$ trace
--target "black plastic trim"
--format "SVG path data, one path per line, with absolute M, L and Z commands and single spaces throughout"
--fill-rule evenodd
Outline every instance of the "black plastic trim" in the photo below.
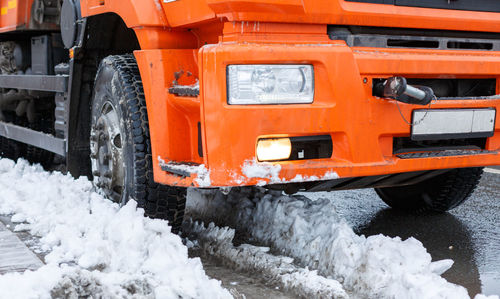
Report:
M 198 153 L 199 157 L 203 157 L 203 152 L 202 135 L 201 126 L 201 122 L 199 122 L 197 123 L 198 133 Z
M 450 169 L 441 169 L 437 170 L 433 170 L 410 172 L 372 176 L 360 177 L 342 178 L 330 180 L 297 183 L 277 184 L 267 185 L 266 188 L 277 190 L 284 190 L 285 192 L 292 193 L 300 191 L 311 192 L 323 191 L 344 190 L 364 188 L 375 188 L 401 186 L 415 184 L 444 173 L 450 171 Z
M 446 134 L 440 134 L 418 135 L 413 135 L 412 134 L 411 139 L 416 141 L 431 140 L 457 139 L 464 139 L 481 138 L 485 138 L 492 137 L 494 134 L 493 130 L 492 132 L 478 132 L 474 133 Z

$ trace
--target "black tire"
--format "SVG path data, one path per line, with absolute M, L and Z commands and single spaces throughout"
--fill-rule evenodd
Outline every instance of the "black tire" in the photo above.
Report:
M 472 194 L 479 182 L 484 168 L 463 168 L 461 169 L 454 169 L 447 172 L 414 185 L 396 187 L 376 188 L 375 190 L 381 199 L 392 208 L 408 212 L 419 213 L 437 213 L 445 212 L 456 207 L 464 202 Z
M 26 151 L 24 157 L 31 163 L 37 163 L 42 165 L 46 170 L 51 169 L 52 164 L 53 165 L 55 154 L 51 152 L 32 145 L 26 145 Z M 38 119 L 34 123 L 30 124 L 26 120 L 20 125 L 28 127 L 34 130 L 43 132 L 49 134 L 54 134 L 54 118 L 50 111 L 41 111 L 38 115 Z M 51 109 L 53 112 L 53 107 Z
M 148 217 L 167 219 L 172 227 L 174 232 L 178 232 L 183 220 L 186 196 L 186 188 L 171 187 L 154 183 L 148 120 L 142 83 L 135 59 L 132 55 L 120 55 L 118 56 L 109 56 L 102 60 L 96 75 L 92 100 L 90 148 L 91 148 L 91 160 L 94 182 L 99 187 L 113 200 L 123 205 L 131 198 L 135 199 L 140 207 L 145 208 L 145 213 Z M 112 124 L 118 122 L 117 126 Z
M 24 145 L 20 143 L 4 137 L 0 137 L 0 155 L 2 158 L 6 158 L 11 159 L 15 161 L 19 158 L 22 157 L 24 149 Z
M 41 164 L 47 171 L 53 163 L 54 157 L 53 153 L 34 146 L 12 140 L 4 137 L 0 137 L 0 156 L 11 159 L 15 161 L 20 158 L 24 158 L 31 163 L 36 163 Z M 39 113 L 38 118 L 35 122 L 30 124 L 26 118 L 17 116 L 13 111 L 5 111 L 4 115 L 7 121 L 22 127 L 26 127 L 38 131 L 50 134 L 53 132 L 53 117 L 50 116 L 50 110 L 46 113 Z
M 11 139 L 3 137 L 0 137 L 0 156 L 3 158 L 7 158 L 16 161 L 20 158 L 25 156 L 26 149 L 26 145 Z M 17 118 L 15 114 L 9 111 L 4 112 L 5 122 L 16 123 Z

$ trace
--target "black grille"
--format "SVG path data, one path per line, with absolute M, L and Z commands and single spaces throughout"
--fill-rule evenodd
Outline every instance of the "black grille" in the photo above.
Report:
M 496 95 L 496 79 L 493 78 L 489 79 L 424 79 L 406 78 L 409 85 L 426 86 L 432 88 L 437 98 L 443 100 L 461 98 L 461 99 L 474 98 L 482 99 Z
M 328 28 L 328 34 L 331 40 L 344 40 L 348 46 L 355 47 L 399 48 L 418 48 L 448 50 L 470 50 L 493 51 L 500 51 L 500 34 L 496 33 L 447 31 L 414 29 L 375 27 L 351 26 L 342 26 L 330 25 Z
M 393 154 L 406 154 L 418 152 L 440 152 L 458 150 L 467 151 L 476 150 L 484 150 L 486 146 L 486 138 L 455 139 L 439 140 L 425 140 L 417 141 L 413 140 L 409 137 L 395 137 L 393 140 Z

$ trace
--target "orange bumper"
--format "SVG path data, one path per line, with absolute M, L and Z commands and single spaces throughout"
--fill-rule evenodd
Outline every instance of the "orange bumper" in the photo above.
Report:
M 147 99 L 152 139 L 155 180 L 164 184 L 184 186 L 226 186 L 249 185 L 296 181 L 302 179 L 320 180 L 336 177 L 357 177 L 425 170 L 496 165 L 500 165 L 500 123 L 498 113 L 494 137 L 488 138 L 486 147 L 491 153 L 478 155 L 407 159 L 401 159 L 393 155 L 393 137 L 410 137 L 411 128 L 402 118 L 394 101 L 380 99 L 372 96 L 372 78 L 382 78 L 397 75 L 413 77 L 489 78 L 500 77 L 500 52 L 415 50 L 397 49 L 348 48 L 343 41 L 312 45 L 258 44 L 223 43 L 200 48 L 197 58 L 192 50 L 177 50 L 182 52 L 163 50 L 137 51 L 136 55 L 141 69 Z M 228 105 L 226 93 L 226 66 L 232 64 L 263 64 L 296 63 L 314 65 L 315 95 L 313 104 L 287 105 Z M 254 162 L 257 139 L 268 136 L 308 136 L 312 135 L 330 135 L 333 143 L 333 157 L 326 159 L 262 163 Z M 185 69 L 189 65 L 197 65 L 201 91 L 199 98 L 191 99 L 172 96 L 168 92 L 175 67 L 167 62 L 182 55 L 189 57 L 185 66 L 176 66 Z M 197 179 L 197 174 L 185 177 L 163 171 L 158 159 L 166 161 L 203 163 L 207 169 Z M 500 99 L 482 100 L 456 100 L 438 101 L 431 108 L 494 108 L 500 112 Z M 181 118 L 189 128 L 186 134 L 178 134 L 180 129 L 172 128 L 172 117 Z M 248 175 L 248 165 L 262 165 L 270 171 L 260 176 Z M 412 111 L 424 107 L 399 103 L 403 116 L 410 120 Z M 202 154 L 197 156 L 197 124 L 199 120 Z M 190 109 L 180 109 L 183 103 Z

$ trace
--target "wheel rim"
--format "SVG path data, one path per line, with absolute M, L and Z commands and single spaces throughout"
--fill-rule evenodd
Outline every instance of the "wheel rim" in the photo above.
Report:
M 93 182 L 97 187 L 102 189 L 108 198 L 118 203 L 122 203 L 123 192 L 125 184 L 125 171 L 123 161 L 123 145 L 119 119 L 116 109 L 110 101 L 105 101 L 100 110 L 99 116 L 91 129 L 90 142 L 91 157 L 92 173 L 94 178 Z

